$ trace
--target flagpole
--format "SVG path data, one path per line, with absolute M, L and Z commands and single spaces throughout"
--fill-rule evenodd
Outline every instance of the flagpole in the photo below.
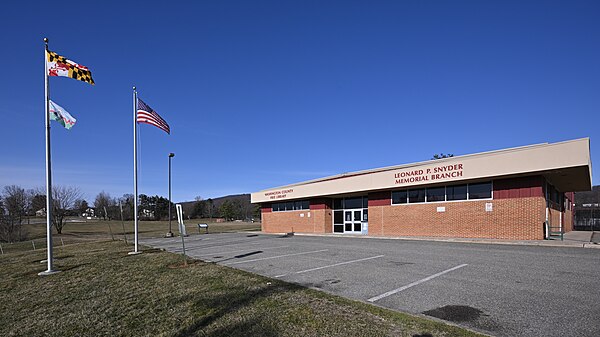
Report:
M 137 175 L 138 171 L 137 164 L 137 93 L 136 88 L 137 87 L 133 86 L 133 115 L 134 147 L 134 251 L 127 254 L 137 254 L 141 253 L 138 247 L 138 185 L 138 179 Z
M 53 269 L 53 262 L 52 217 L 52 187 L 51 164 L 50 128 L 49 105 L 49 86 L 47 62 L 48 44 L 48 39 L 44 38 L 45 45 L 44 58 L 44 64 L 45 72 L 44 70 L 45 86 L 45 125 L 46 147 L 46 210 L 47 232 L 47 270 L 43 272 L 38 273 L 39 276 L 50 275 L 59 272 L 59 271 Z

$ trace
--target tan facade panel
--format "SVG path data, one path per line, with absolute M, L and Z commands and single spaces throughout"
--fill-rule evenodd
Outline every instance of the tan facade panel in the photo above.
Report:
M 514 177 L 537 174 L 545 176 L 555 187 L 564 192 L 590 190 L 592 182 L 589 137 L 575 140 L 549 144 L 542 144 L 461 156 L 443 159 L 344 174 L 256 192 L 251 194 L 251 201 L 255 203 L 276 202 L 285 200 L 337 195 L 389 189 L 464 181 L 464 180 L 493 179 L 497 177 Z

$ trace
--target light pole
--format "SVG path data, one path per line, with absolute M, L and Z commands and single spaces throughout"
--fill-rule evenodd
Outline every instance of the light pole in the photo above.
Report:
M 175 154 L 173 153 L 169 153 L 168 158 L 168 184 L 169 204 L 169 210 L 168 214 L 169 218 L 169 231 L 166 235 L 166 237 L 173 237 L 172 229 L 171 224 L 172 219 L 171 214 L 171 204 L 172 206 L 171 199 L 171 158 L 175 156 Z

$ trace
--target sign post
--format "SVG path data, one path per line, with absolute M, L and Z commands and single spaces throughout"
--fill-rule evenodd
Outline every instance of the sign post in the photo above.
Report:
M 184 237 L 187 236 L 183 219 L 182 208 L 181 204 L 177 204 L 176 206 L 176 210 L 178 219 L 179 229 L 180 234 L 182 243 L 182 249 L 184 261 L 184 266 L 187 266 L 187 260 L 186 256 L 185 247 Z

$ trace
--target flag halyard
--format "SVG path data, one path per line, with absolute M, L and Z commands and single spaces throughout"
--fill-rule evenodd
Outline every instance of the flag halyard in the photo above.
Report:
M 57 54 L 57 53 L 47 50 L 46 53 L 46 59 L 48 72 L 48 76 L 57 76 L 68 77 L 88 83 L 94 85 L 95 83 L 92 77 L 91 71 L 86 67 L 75 62 Z
M 137 123 L 144 123 L 155 126 L 162 130 L 168 134 L 170 134 L 170 128 L 166 121 L 157 113 L 149 106 L 141 100 L 142 99 L 137 98 L 137 115 L 136 119 Z

